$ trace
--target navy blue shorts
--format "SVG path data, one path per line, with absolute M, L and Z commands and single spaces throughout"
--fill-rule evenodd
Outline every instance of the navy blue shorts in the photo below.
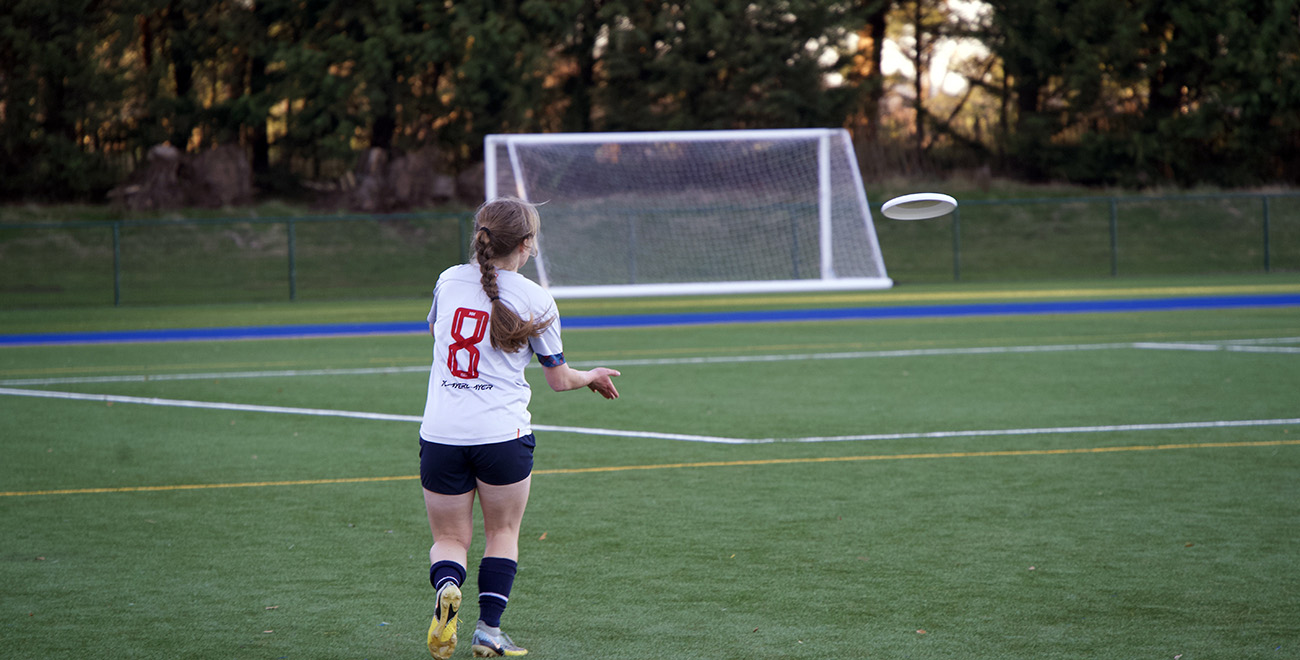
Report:
M 420 476 L 423 487 L 432 492 L 449 495 L 459 495 L 475 490 L 478 481 L 493 485 L 508 485 L 522 481 L 531 474 L 535 439 L 533 433 L 522 437 L 504 442 L 484 445 L 460 446 L 432 443 L 420 438 Z

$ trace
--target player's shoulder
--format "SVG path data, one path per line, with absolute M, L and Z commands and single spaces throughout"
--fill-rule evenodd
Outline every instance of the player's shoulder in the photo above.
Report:
M 480 277 L 480 270 L 475 264 L 457 264 L 446 269 L 439 275 L 438 282 L 440 283 L 453 280 L 462 281 L 477 281 Z
M 511 271 L 498 271 L 498 281 L 503 289 L 514 295 L 520 296 L 526 299 L 532 308 L 546 308 L 555 306 L 555 302 L 549 291 L 536 282 L 521 274 Z

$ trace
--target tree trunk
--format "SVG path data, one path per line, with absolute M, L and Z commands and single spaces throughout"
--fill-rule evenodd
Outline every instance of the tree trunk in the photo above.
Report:
M 914 89 L 915 134 L 916 152 L 919 161 L 924 154 L 925 146 L 925 131 L 924 78 L 926 74 L 926 67 L 925 46 L 923 42 L 925 33 L 923 7 L 921 0 L 914 0 L 913 26 L 915 42 L 915 50 L 913 64 L 915 70 Z
M 177 1 L 173 0 L 169 5 L 167 12 L 168 40 L 175 95 L 178 101 L 178 108 L 175 114 L 170 139 L 171 143 L 183 151 L 187 148 L 193 127 L 192 106 L 194 56 L 192 46 L 187 42 L 190 37 L 188 33 L 188 21 Z
M 592 106 L 591 91 L 595 85 L 595 58 L 594 54 L 595 42 L 599 29 L 598 14 L 602 1 L 594 0 L 583 4 L 584 8 L 583 13 L 577 17 L 575 28 L 575 42 L 572 47 L 578 70 L 576 77 L 570 78 L 565 87 L 565 92 L 570 101 L 563 119 L 563 130 L 567 132 L 586 132 L 592 130 Z
M 269 140 L 266 116 L 252 118 L 250 129 L 251 165 L 254 177 L 269 173 Z M 261 55 L 255 55 L 251 60 L 249 80 L 249 95 L 254 98 L 258 98 L 266 93 L 268 82 L 266 72 L 267 62 L 265 57 Z
M 880 107 L 884 94 L 884 74 L 882 70 L 884 45 L 886 37 L 887 15 L 893 3 L 888 1 L 875 2 L 875 7 L 868 16 L 867 23 L 872 46 L 870 57 L 870 71 L 878 83 L 869 86 L 863 108 L 864 122 L 864 139 L 874 142 L 878 138 L 880 122 Z

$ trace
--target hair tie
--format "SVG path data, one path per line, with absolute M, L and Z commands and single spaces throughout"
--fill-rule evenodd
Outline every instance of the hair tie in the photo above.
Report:
M 500 296 L 491 296 L 493 297 L 489 297 L 489 298 L 491 302 L 495 302 L 500 300 Z
M 480 226 L 477 231 L 485 232 L 488 236 L 490 241 L 492 239 L 492 235 L 490 229 L 485 226 Z

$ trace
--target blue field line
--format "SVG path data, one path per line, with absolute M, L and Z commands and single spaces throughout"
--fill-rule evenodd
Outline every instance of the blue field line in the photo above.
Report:
M 1279 307 L 1300 307 L 1300 294 L 1213 296 L 1079 301 L 1064 301 L 865 307 L 592 316 L 565 316 L 563 326 L 568 329 L 635 328 L 740 323 L 928 318 L 1176 311 Z M 397 322 L 297 325 L 22 334 L 0 335 L 0 347 L 153 342 L 204 341 L 415 334 L 428 333 L 427 322 Z
M 1167 311 L 1300 306 L 1300 294 L 1227 296 L 1089 301 L 1067 301 L 837 308 L 612 316 L 564 318 L 565 328 L 623 328 L 705 324 L 926 318 L 1068 314 Z

